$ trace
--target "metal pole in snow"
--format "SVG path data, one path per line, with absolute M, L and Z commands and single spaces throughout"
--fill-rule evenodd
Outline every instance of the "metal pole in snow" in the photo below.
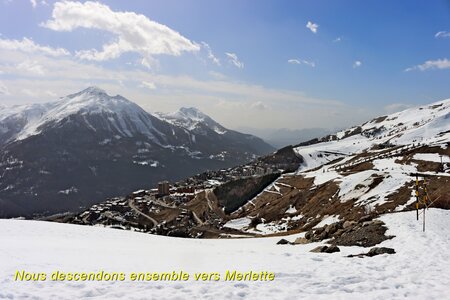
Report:
M 418 180 L 418 176 L 416 173 L 416 187 L 415 185 L 416 189 L 415 191 L 416 195 L 416 217 L 418 221 L 419 219 L 419 190 L 418 185 L 419 187 Z
M 426 208 L 424 206 L 423 213 L 423 232 L 425 232 L 425 212 Z

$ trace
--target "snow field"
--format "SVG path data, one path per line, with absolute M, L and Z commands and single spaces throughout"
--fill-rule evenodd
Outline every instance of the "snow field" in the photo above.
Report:
M 330 254 L 308 252 L 319 243 L 303 245 L 275 245 L 280 237 L 250 239 L 212 240 L 179 239 L 104 228 L 21 220 L 0 220 L 0 299 L 116 299 L 120 298 L 135 299 L 363 299 L 445 299 L 450 291 L 450 258 L 447 253 L 450 246 L 450 211 L 431 209 L 427 211 L 427 231 L 422 233 L 422 222 L 416 220 L 415 211 L 390 214 L 380 217 L 389 227 L 388 233 L 397 237 L 383 242 L 380 246 L 393 247 L 397 253 L 393 255 L 382 255 L 370 258 L 347 258 L 346 255 L 367 252 L 368 248 L 352 247 L 341 247 L 341 252 Z M 95 272 L 101 270 L 112 272 L 155 272 L 182 271 L 190 273 L 197 272 L 218 272 L 222 274 L 227 270 L 275 272 L 275 281 L 216 281 L 206 282 L 191 280 L 184 282 L 132 282 L 128 280 L 121 282 L 26 282 L 12 281 L 15 270 L 25 270 L 29 272 L 52 272 L 58 270 L 65 272 Z M 300 235 L 286 237 L 292 241 Z

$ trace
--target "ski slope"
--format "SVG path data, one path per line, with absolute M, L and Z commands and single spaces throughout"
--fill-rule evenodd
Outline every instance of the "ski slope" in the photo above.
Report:
M 450 246 L 450 211 L 431 209 L 427 211 L 427 231 L 422 233 L 422 223 L 416 220 L 414 211 L 385 215 L 380 218 L 389 226 L 388 234 L 397 237 L 380 245 L 395 248 L 396 254 L 362 258 L 346 258 L 347 254 L 367 253 L 368 249 L 356 247 L 341 247 L 341 252 L 330 254 L 308 252 L 318 243 L 303 245 L 275 245 L 279 238 L 216 240 L 185 239 L 157 236 L 105 228 L 22 220 L 0 220 L 0 299 L 166 299 L 445 299 L 450 294 L 450 259 L 448 253 Z M 12 281 L 16 270 L 26 270 L 30 272 L 92 272 L 102 270 L 109 272 L 152 272 L 156 271 L 217 272 L 223 273 L 227 270 L 254 271 L 273 271 L 276 277 L 274 281 L 219 281 L 203 282 L 192 279 L 186 282 L 133 282 L 127 279 L 122 282 L 89 281 L 83 282 L 54 282 L 49 280 L 41 282 Z M 298 236 L 287 237 L 291 242 Z

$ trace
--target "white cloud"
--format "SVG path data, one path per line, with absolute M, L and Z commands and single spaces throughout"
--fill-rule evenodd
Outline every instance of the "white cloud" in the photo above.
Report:
M 41 75 L 39 76 L 45 75 L 46 72 L 43 66 L 41 65 L 36 61 L 29 60 L 25 60 L 17 65 L 17 69 L 22 71 L 36 75 Z
M 217 74 L 209 74 L 208 78 L 201 79 L 186 75 L 172 75 L 149 72 L 141 68 L 135 69 L 125 66 L 121 68 L 110 68 L 109 65 L 98 64 L 77 60 L 72 55 L 56 59 L 40 54 L 29 54 L 17 51 L 0 50 L 0 65 L 10 77 L 1 80 L 9 89 L 9 95 L 1 95 L 2 104 L 12 105 L 33 102 L 43 102 L 57 99 L 54 95 L 63 96 L 74 93 L 91 85 L 99 85 L 112 95 L 120 94 L 150 111 L 174 111 L 182 105 L 201 107 L 226 126 L 230 126 L 281 127 L 301 128 L 305 126 L 343 127 L 357 123 L 374 116 L 373 112 L 355 115 L 354 110 L 337 101 L 309 96 L 300 91 L 277 89 L 221 77 Z M 26 76 L 15 66 L 27 60 L 34 61 L 45 68 L 46 76 Z M 144 82 L 153 83 L 156 89 L 152 91 L 146 87 L 138 88 Z M 329 109 L 341 113 L 326 118 L 322 118 Z M 121 81 L 126 86 L 120 86 Z M 54 94 L 46 92 L 51 90 Z
M 210 45 L 205 42 L 202 41 L 201 43 L 206 50 L 207 52 L 208 57 L 212 62 L 218 66 L 221 66 L 220 60 L 214 55 L 212 51 Z
M 290 59 L 289 58 L 288 63 L 293 64 L 298 64 L 298 65 L 302 64 L 307 65 L 311 67 L 315 67 L 315 62 L 306 60 L 296 59 Z
M 30 2 L 34 9 L 37 5 L 37 4 L 36 0 L 30 0 Z
M 143 57 L 140 62 L 141 65 L 149 69 L 158 69 L 159 67 L 159 61 L 156 59 L 152 57 Z M 134 64 L 137 65 L 139 64 Z
M 0 39 L 0 49 L 9 50 L 20 51 L 28 53 L 39 53 L 54 57 L 61 56 L 65 56 L 70 55 L 70 52 L 63 48 L 54 48 L 47 46 L 42 46 L 37 44 L 32 40 L 24 37 L 21 41 L 19 40 Z
M 310 32 L 317 33 L 319 25 L 314 23 L 310 21 L 308 21 L 306 25 L 306 29 L 307 28 L 311 30 L 312 31 Z
M 290 59 L 289 58 L 288 63 L 293 64 L 301 64 L 301 61 L 297 59 Z
M 9 91 L 7 87 L 4 83 L 0 81 L 0 95 L 10 95 Z
M 357 60 L 355 62 L 354 60 L 353 67 L 353 68 L 357 68 L 361 67 L 362 63 L 361 61 Z
M 157 87 L 156 87 L 155 83 L 151 82 L 143 81 L 140 86 L 141 87 L 147 88 L 151 90 L 156 90 Z
M 131 52 L 139 53 L 145 61 L 142 61 L 144 65 L 151 66 L 151 62 L 154 61 L 153 55 L 166 55 L 179 56 L 184 52 L 196 52 L 200 50 L 200 46 L 180 34 L 172 29 L 164 25 L 151 20 L 143 15 L 132 12 L 117 12 L 113 11 L 106 5 L 96 2 L 88 1 L 83 3 L 77 2 L 62 1 L 55 3 L 52 14 L 52 19 L 40 25 L 46 28 L 57 31 L 72 31 L 78 28 L 83 28 L 103 30 L 114 34 L 117 38 L 108 44 L 103 45 L 102 50 L 93 49 L 78 51 L 76 54 L 79 58 L 88 60 L 103 61 L 117 58 L 124 53 Z
M 219 72 L 211 71 L 207 73 L 213 78 L 217 80 L 223 80 L 227 79 L 227 76 Z
M 252 103 L 250 107 L 254 109 L 261 110 L 269 109 L 268 108 L 268 106 L 262 102 L 261 101 L 257 101 L 257 102 Z
M 450 32 L 446 31 L 440 31 L 435 34 L 435 38 L 450 38 Z
M 342 41 L 342 37 L 338 37 L 332 41 L 336 43 L 337 42 L 341 42 Z
M 225 52 L 226 56 L 229 58 L 229 62 L 230 62 L 238 68 L 242 69 L 243 67 L 244 69 L 244 63 L 240 61 L 235 53 L 231 53 Z
M 429 60 L 422 64 L 418 65 L 405 69 L 406 72 L 417 70 L 424 71 L 430 69 L 446 69 L 450 68 L 450 61 L 446 58 L 442 59 L 432 60 Z

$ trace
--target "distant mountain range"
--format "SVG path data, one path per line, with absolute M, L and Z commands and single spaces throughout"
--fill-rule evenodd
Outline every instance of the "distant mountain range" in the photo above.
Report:
M 255 135 L 261 138 L 265 141 L 278 149 L 286 146 L 291 145 L 310 140 L 311 139 L 327 135 L 339 131 L 323 128 L 306 128 L 302 129 L 274 128 L 263 128 L 241 127 L 236 128 L 239 132 L 243 132 Z
M 244 163 L 258 156 L 272 152 L 274 148 L 255 136 L 228 130 L 195 108 L 181 108 L 177 113 L 152 115 L 134 103 L 119 95 L 111 96 L 99 88 L 90 87 L 80 92 L 64 97 L 55 102 L 0 108 L 0 217 L 54 213 L 68 210 L 72 211 L 92 204 L 111 196 L 126 194 L 141 186 L 152 187 L 161 179 L 175 180 L 210 169 L 218 169 Z
M 346 246 L 372 246 L 390 237 L 384 235 L 385 230 L 378 221 L 372 222 L 373 218 L 387 213 L 415 209 L 417 201 L 420 208 L 435 207 L 450 210 L 450 99 L 412 108 L 397 113 L 378 117 L 362 124 L 319 138 L 288 146 L 241 166 L 203 173 L 175 183 L 173 188 L 196 192 L 189 197 L 180 197 L 180 193 L 174 193 L 169 197 L 157 201 L 154 192 L 142 189 L 124 197 L 115 198 L 96 205 L 75 216 L 57 216 L 55 220 L 79 224 L 108 226 L 167 235 L 190 237 L 214 237 L 276 235 L 308 231 L 300 240 L 300 244 L 332 239 L 329 243 Z M 140 212 L 151 216 L 152 223 L 142 218 L 131 203 L 139 205 Z

